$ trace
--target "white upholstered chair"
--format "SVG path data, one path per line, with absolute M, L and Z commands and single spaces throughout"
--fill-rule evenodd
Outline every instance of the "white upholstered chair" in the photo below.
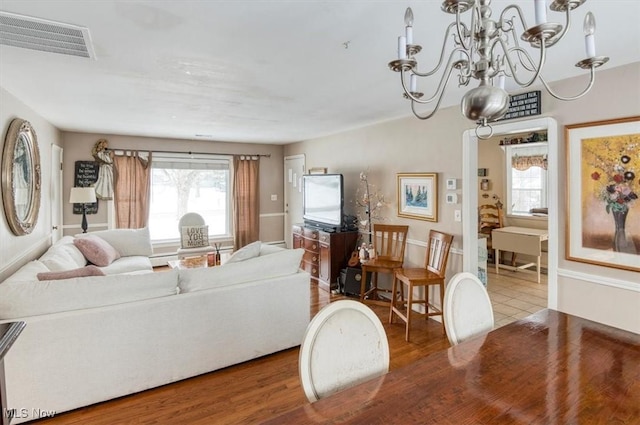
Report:
M 309 401 L 313 402 L 341 390 L 386 374 L 389 367 L 389 345 L 383 326 L 376 314 L 368 306 L 353 300 L 340 300 L 331 303 L 323 308 L 311 321 L 307 328 L 300 350 L 299 369 L 302 386 Z
M 179 221 L 179 231 L 181 238 L 181 246 L 177 252 L 178 259 L 194 256 L 203 255 L 215 251 L 208 241 L 208 229 L 203 218 L 199 214 L 190 212 L 182 216 Z M 199 236 L 196 237 L 190 237 L 195 234 Z
M 468 272 L 455 274 L 449 283 L 445 291 L 444 300 L 444 322 L 446 333 L 451 344 L 455 345 L 474 336 L 492 331 L 494 324 L 494 319 L 491 302 L 486 289 L 480 280 L 474 275 Z

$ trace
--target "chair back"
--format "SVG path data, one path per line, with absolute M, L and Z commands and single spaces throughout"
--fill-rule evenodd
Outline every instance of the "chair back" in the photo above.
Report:
M 385 331 L 378 317 L 370 308 L 359 302 L 351 300 L 339 300 L 330 303 L 314 316 L 308 326 L 300 349 L 299 370 L 302 387 L 309 401 L 313 402 L 336 392 L 387 373 L 389 368 L 389 346 Z
M 440 232 L 434 230 L 430 230 L 427 245 L 427 249 L 425 261 L 425 268 L 443 278 L 444 278 L 450 250 L 453 238 L 453 235 Z
M 198 226 L 205 225 L 205 222 L 202 216 L 196 213 L 191 212 L 185 214 L 180 218 L 178 226 L 181 233 L 182 227 L 187 226 Z
M 403 261 L 406 244 L 407 235 L 409 226 L 405 225 L 396 225 L 374 224 L 373 229 L 373 245 L 379 259 L 394 261 Z
M 468 272 L 463 272 L 455 275 L 449 283 L 445 291 L 443 318 L 447 336 L 451 344 L 455 345 L 474 336 L 491 331 L 494 325 L 494 318 L 490 298 L 484 286 L 476 276 Z
M 491 234 L 491 230 L 504 227 L 504 220 L 503 211 L 500 206 L 492 204 L 487 204 L 478 206 L 478 229 L 479 233 Z

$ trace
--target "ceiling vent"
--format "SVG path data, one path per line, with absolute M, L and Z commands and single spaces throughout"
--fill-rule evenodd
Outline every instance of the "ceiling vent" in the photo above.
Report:
M 95 59 L 95 54 L 92 45 L 88 28 L 4 12 L 0 12 L 0 44 L 10 46 L 60 54 L 76 56 Z

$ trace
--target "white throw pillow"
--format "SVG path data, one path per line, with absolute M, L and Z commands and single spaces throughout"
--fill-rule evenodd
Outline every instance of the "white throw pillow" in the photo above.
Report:
M 208 225 L 204 225 L 200 226 L 181 226 L 181 246 L 183 249 L 198 248 L 205 247 L 209 246 L 208 235 Z
M 255 241 L 243 247 L 236 251 L 227 259 L 226 264 L 231 263 L 244 261 L 248 259 L 256 257 L 260 255 L 261 245 L 262 245 L 261 241 Z
M 291 250 L 287 249 L 264 256 L 259 256 L 245 261 L 207 268 L 186 269 L 179 270 L 179 287 L 181 293 L 191 292 L 228 286 L 247 282 L 265 280 L 298 273 L 304 250 L 301 248 Z

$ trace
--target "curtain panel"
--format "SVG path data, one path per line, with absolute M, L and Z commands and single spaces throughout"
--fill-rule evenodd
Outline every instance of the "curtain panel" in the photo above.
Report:
M 541 168 L 547 171 L 547 159 L 546 155 L 542 155 L 524 156 L 514 155 L 512 158 L 512 168 L 520 171 L 524 171 L 532 167 L 536 166 Z
M 259 157 L 254 156 L 234 155 L 233 159 L 234 169 L 233 200 L 234 247 L 234 249 L 238 249 L 246 245 L 259 239 Z
M 114 188 L 114 201 L 116 213 L 116 228 L 142 228 L 148 226 L 149 211 L 151 176 L 151 152 L 141 154 L 137 151 L 133 151 L 114 156 L 115 181 Z

